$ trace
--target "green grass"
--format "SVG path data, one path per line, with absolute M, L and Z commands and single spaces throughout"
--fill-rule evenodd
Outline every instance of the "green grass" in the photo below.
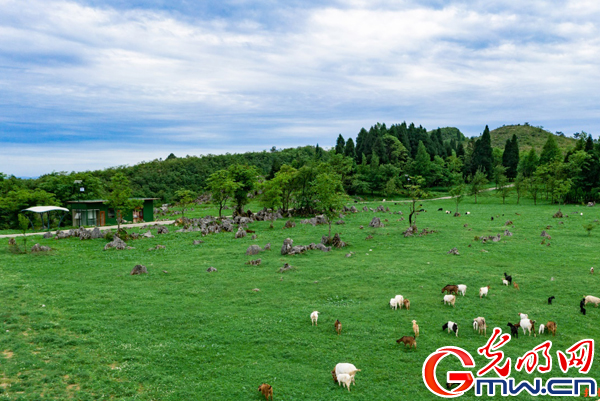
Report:
M 547 140 L 548 136 L 552 133 L 540 127 L 536 127 L 528 125 L 507 125 L 495 129 L 490 132 L 491 137 L 492 147 L 504 149 L 507 140 L 512 138 L 513 134 L 517 135 L 520 152 L 528 152 L 533 147 L 539 156 L 543 147 Z M 575 147 L 576 141 L 574 138 L 555 135 L 556 143 L 564 154 L 569 149 Z
M 471 329 L 472 318 L 483 315 L 491 328 L 518 321 L 517 312 L 525 312 L 539 323 L 554 319 L 559 327 L 551 351 L 564 350 L 582 338 L 598 338 L 600 310 L 590 306 L 585 317 L 577 309 L 582 295 L 599 295 L 599 275 L 589 275 L 589 268 L 597 262 L 598 231 L 589 236 L 581 226 L 600 217 L 600 209 L 577 206 L 562 206 L 564 225 L 552 217 L 557 205 L 532 205 L 527 199 L 517 206 L 511 197 L 504 206 L 497 197 L 486 194 L 475 205 L 469 197 L 459 207 L 472 215 L 455 218 L 436 209 L 454 210 L 453 200 L 423 202 L 427 211 L 418 215 L 417 227 L 439 230 L 436 234 L 405 239 L 402 235 L 407 226 L 408 203 L 384 203 L 393 211 L 402 210 L 406 221 L 399 222 L 400 215 L 365 212 L 346 216 L 346 225 L 332 227 L 350 246 L 327 253 L 312 251 L 298 256 L 281 256 L 279 250 L 284 239 L 291 236 L 297 245 L 320 241 L 328 226 L 299 225 L 289 230 L 282 229 L 285 220 L 277 221 L 273 230 L 266 221 L 250 225 L 259 238 L 234 240 L 232 232 L 208 236 L 200 246 L 191 245 L 200 233 L 172 233 L 130 242 L 133 251 L 102 251 L 105 240 L 36 240 L 55 249 L 49 255 L 12 255 L 4 245 L 0 251 L 0 400 L 78 399 L 161 400 L 261 400 L 257 387 L 264 382 L 273 385 L 275 400 L 393 400 L 436 399 L 422 383 L 421 368 L 427 356 L 441 346 L 459 345 L 475 356 L 478 370 L 488 362 L 475 351 L 486 342 Z M 353 362 L 360 370 L 350 393 L 332 382 L 330 372 L 337 362 Z M 502 348 L 513 361 L 548 338 L 519 337 Z M 441 288 L 447 284 L 467 284 L 467 296 L 458 297 L 455 308 L 442 305 Z M 252 244 L 264 245 L 270 241 L 274 250 L 257 255 L 264 261 L 259 267 L 246 265 L 245 249 Z M 416 319 L 421 329 L 417 350 L 406 350 L 394 340 L 412 333 L 411 319 Z M 488 245 L 473 241 L 475 236 L 502 234 L 506 220 L 514 221 L 513 236 Z M 411 300 L 411 310 L 391 311 L 387 302 L 398 293 Z M 459 323 L 459 338 L 441 331 L 442 324 L 450 319 Z M 505 270 L 522 287 L 520 291 L 500 285 Z M 437 371 L 441 382 L 445 371 L 460 368 L 450 359 L 444 360 Z M 367 225 L 374 216 L 389 220 L 384 228 L 370 230 Z M 550 224 L 551 246 L 541 245 L 540 232 Z M 146 264 L 149 275 L 129 276 L 135 264 Z M 311 327 L 309 315 L 314 310 L 321 311 L 318 327 Z M 478 287 L 491 285 L 489 298 L 478 299 Z M 276 272 L 287 261 L 297 269 L 280 275 Z M 336 336 L 333 325 L 337 318 L 343 323 L 343 335 Z M 597 360 L 589 376 L 598 379 L 600 371 Z M 459 248 L 460 256 L 446 255 L 453 246 Z M 157 244 L 167 245 L 165 250 L 147 251 Z M 557 296 L 552 307 L 545 301 L 551 294 Z M 514 371 L 517 382 L 530 376 Z M 557 368 L 543 379 L 561 375 Z M 206 273 L 208 266 L 217 267 L 218 273 Z M 475 399 L 471 391 L 460 399 Z

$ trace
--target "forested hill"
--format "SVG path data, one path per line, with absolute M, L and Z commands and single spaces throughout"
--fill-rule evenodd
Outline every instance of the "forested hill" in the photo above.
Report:
M 504 149 L 507 140 L 510 140 L 514 134 L 517 138 L 519 143 L 519 150 L 522 152 L 528 152 L 532 147 L 539 154 L 547 140 L 549 135 L 554 135 L 558 146 L 563 152 L 575 147 L 577 140 L 573 138 L 560 135 L 555 135 L 548 131 L 540 127 L 535 127 L 528 124 L 522 125 L 506 125 L 490 131 L 492 147 Z

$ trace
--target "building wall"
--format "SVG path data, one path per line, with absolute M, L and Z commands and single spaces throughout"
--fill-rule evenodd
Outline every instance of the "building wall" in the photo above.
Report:
M 76 211 L 82 211 L 93 209 L 97 209 L 96 218 L 97 224 L 100 224 L 100 219 L 99 212 L 104 210 L 105 216 L 105 225 L 117 225 L 117 214 L 115 211 L 115 216 L 112 218 L 109 217 L 109 207 L 103 203 L 70 203 L 74 219 Z M 145 222 L 154 221 L 153 210 L 153 200 L 145 200 L 143 204 L 143 218 Z M 128 222 L 133 222 L 133 211 L 128 211 L 121 216 Z M 87 225 L 85 218 L 84 220 L 84 225 Z

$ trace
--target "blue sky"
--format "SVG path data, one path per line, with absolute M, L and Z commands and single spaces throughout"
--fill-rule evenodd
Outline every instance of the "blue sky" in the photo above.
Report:
M 337 134 L 354 138 L 360 129 L 378 122 L 397 123 L 407 120 L 432 129 L 442 126 L 456 126 L 469 136 L 478 135 L 487 123 L 491 129 L 506 124 L 525 123 L 568 134 L 584 130 L 597 138 L 600 125 L 600 2 L 593 0 L 520 3 L 506 0 L 474 1 L 298 1 L 225 0 L 221 1 L 111 0 L 0 0 L 0 172 L 22 176 L 34 176 L 53 171 L 88 170 L 166 157 L 171 151 L 178 156 L 270 149 L 318 143 L 325 147 L 334 145 Z

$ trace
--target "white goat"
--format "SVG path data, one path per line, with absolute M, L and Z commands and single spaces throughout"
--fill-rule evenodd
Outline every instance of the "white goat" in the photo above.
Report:
M 354 377 L 356 373 L 357 372 L 361 369 L 357 369 L 354 364 L 348 363 L 339 363 L 334 367 L 335 374 L 338 379 L 341 374 L 347 374 L 351 376 L 352 377 L 352 381 L 355 382 Z M 337 381 L 339 382 L 339 378 Z
M 354 375 L 346 373 L 342 373 L 337 376 L 338 381 L 338 385 L 342 384 L 342 382 L 346 388 L 347 386 L 348 391 L 350 391 L 350 386 L 354 381 Z M 356 372 L 355 370 L 354 373 Z
M 445 295 L 443 301 L 444 301 L 444 305 L 449 304 L 450 304 L 454 307 L 455 306 L 455 302 L 456 298 L 455 295 Z
M 395 310 L 397 309 L 398 305 L 396 298 L 391 298 L 390 301 L 390 307 Z
M 396 295 L 395 298 L 397 302 L 399 308 L 402 309 L 404 302 L 404 297 L 401 295 Z
M 595 307 L 598 307 L 598 304 L 600 304 L 600 298 L 594 296 L 588 295 L 589 296 L 585 296 L 585 303 L 587 306 L 587 303 L 591 303 L 595 304 Z
M 458 286 L 457 284 L 458 290 L 462 295 L 463 296 L 465 296 L 466 291 L 467 287 L 467 286 L 463 284 L 459 284 Z
M 311 320 L 311 325 L 317 325 L 318 315 L 321 312 L 315 311 L 313 311 L 310 316 Z
M 503 285 L 504 285 L 508 286 L 509 284 L 508 280 L 504 279 L 502 281 Z
M 486 337 L 487 333 L 487 325 L 485 321 L 485 318 L 481 317 L 478 317 L 474 319 L 473 325 L 474 329 L 478 331 L 479 335 L 483 333 Z
M 484 296 L 486 296 L 487 297 L 490 286 L 485 286 L 487 287 L 481 287 L 479 293 L 480 299 Z
M 544 333 L 545 329 L 545 325 L 544 324 L 540 324 L 539 327 L 538 334 L 540 334 L 540 335 Z
M 532 328 L 534 331 L 534 328 L 535 320 L 531 320 L 529 319 L 527 314 L 518 313 L 521 319 L 520 322 L 520 326 L 523 330 L 523 335 L 527 330 L 529 333 L 530 336 L 531 334 Z

